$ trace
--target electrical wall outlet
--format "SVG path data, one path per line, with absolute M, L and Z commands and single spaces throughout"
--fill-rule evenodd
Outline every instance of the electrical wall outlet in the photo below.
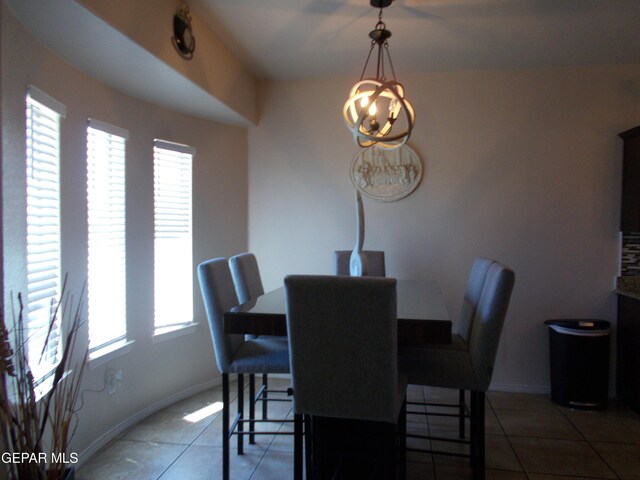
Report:
M 107 392 L 110 396 L 114 394 L 119 388 L 121 386 L 123 375 L 121 370 L 116 370 L 110 369 L 105 372 L 105 380 Z

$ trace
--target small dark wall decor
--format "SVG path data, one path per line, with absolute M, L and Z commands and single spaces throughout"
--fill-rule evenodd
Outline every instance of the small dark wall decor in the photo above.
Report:
M 184 4 L 174 16 L 173 21 L 174 36 L 172 38 L 172 42 L 178 53 L 184 58 L 188 60 L 192 59 L 196 44 L 191 25 L 191 18 L 189 8 Z

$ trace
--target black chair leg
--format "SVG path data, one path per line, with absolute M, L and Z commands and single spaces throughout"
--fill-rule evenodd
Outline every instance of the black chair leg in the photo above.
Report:
M 470 445 L 469 443 L 470 451 L 470 459 L 471 467 L 475 469 L 477 454 L 477 442 L 476 438 L 477 436 L 476 411 L 476 401 L 475 392 L 471 390 L 470 395 Z
M 473 391 L 471 393 L 471 455 L 473 474 L 474 480 L 485 480 L 485 392 Z
M 461 389 L 459 392 L 459 438 L 464 439 L 465 437 L 465 419 L 466 411 L 465 394 L 465 390 Z
M 244 417 L 244 374 L 238 374 L 238 386 L 237 405 L 238 419 L 237 428 L 238 432 L 237 439 L 237 454 L 243 454 L 244 438 L 242 433 L 244 429 L 243 423 Z
M 313 480 L 313 476 L 312 472 L 313 466 L 313 455 L 312 457 L 313 447 L 312 443 L 313 441 L 313 435 L 311 417 L 308 415 L 304 415 L 304 437 L 305 459 L 305 468 L 307 476 L 307 480 Z
M 407 433 L 406 424 L 407 420 L 406 399 L 403 403 L 399 421 L 398 426 L 399 442 L 400 440 L 398 460 L 399 464 L 399 480 L 406 480 L 406 463 L 407 459 L 406 452 L 406 441 Z
M 301 414 L 294 414 L 294 480 L 303 480 L 303 463 L 302 459 L 303 439 L 303 418 Z
M 262 377 L 262 382 L 264 389 L 263 389 L 262 412 L 262 417 L 265 421 L 268 417 L 268 404 L 267 400 L 268 378 L 268 374 L 263 374 Z
M 223 447 L 223 471 L 222 480 L 229 480 L 230 476 L 229 449 L 230 449 L 229 426 L 229 412 L 230 408 L 229 395 L 229 379 L 228 374 L 222 374 L 223 392 L 223 418 L 222 433 L 223 437 L 222 441 Z
M 249 424 L 249 433 L 250 431 L 249 440 L 249 444 L 255 444 L 255 434 L 253 433 L 255 430 L 255 423 L 252 421 L 255 420 L 255 375 L 250 373 L 249 378 L 249 420 L 251 420 Z

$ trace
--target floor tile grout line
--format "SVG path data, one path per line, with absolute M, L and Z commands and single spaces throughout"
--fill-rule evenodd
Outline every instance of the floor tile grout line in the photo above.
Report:
M 599 442 L 595 440 L 590 440 L 587 436 L 591 430 L 591 426 L 587 430 L 578 428 L 581 424 L 582 417 L 573 415 L 574 410 L 569 410 L 553 405 L 553 411 L 560 411 L 561 415 L 568 421 L 574 429 L 578 431 L 580 439 L 568 439 L 558 438 L 555 440 L 579 442 L 588 445 L 590 450 L 596 453 L 596 457 L 607 467 L 608 472 L 602 473 L 598 476 L 588 477 L 593 480 L 600 479 L 604 475 L 610 474 L 614 478 L 619 479 L 624 477 L 611 467 L 611 465 L 604 457 L 595 446 L 595 444 L 604 444 L 615 445 L 619 444 L 630 445 L 635 445 L 635 443 L 619 442 L 615 440 Z M 146 478 L 157 480 L 167 478 L 168 472 L 184 455 L 187 450 L 195 445 L 195 444 L 205 431 L 219 419 L 221 414 L 219 412 L 208 419 L 202 431 L 196 434 L 194 438 L 189 442 L 182 443 L 158 441 L 152 442 L 156 444 L 173 446 L 178 450 L 172 462 L 159 474 L 155 474 Z M 541 472 L 529 472 L 525 471 L 522 461 L 515 449 L 516 444 L 520 445 L 519 442 L 512 442 L 512 440 L 523 439 L 537 439 L 554 438 L 554 437 L 522 435 L 507 435 L 504 428 L 504 423 L 496 412 L 494 404 L 489 400 L 487 403 L 488 409 L 492 410 L 496 419 L 498 425 L 502 433 L 496 434 L 506 437 L 510 449 L 518 463 L 521 469 L 522 477 L 529 480 Z M 255 454 L 255 463 L 253 468 L 247 470 L 247 479 L 256 480 L 260 477 L 260 466 L 264 464 L 268 458 L 269 453 L 277 452 L 279 453 L 287 451 L 283 448 L 274 450 L 274 442 L 276 438 L 274 435 L 265 445 L 265 448 L 256 449 L 253 453 Z M 437 464 L 431 453 L 431 467 L 425 462 L 411 462 L 421 464 L 415 467 L 426 474 L 428 478 L 438 479 L 438 473 L 440 473 L 440 477 L 446 476 L 450 473 L 450 469 L 439 470 L 440 465 L 445 466 L 449 464 Z M 498 399 L 505 404 L 506 409 L 511 410 L 515 409 L 508 406 L 516 405 L 516 410 L 533 411 L 542 411 L 541 405 L 536 408 L 522 408 L 523 403 L 520 398 L 515 398 L 512 404 L 505 403 L 502 398 Z M 148 442 L 148 440 L 133 439 L 122 438 L 124 434 L 119 437 L 108 444 L 112 445 L 115 441 L 124 440 L 133 444 L 143 444 Z M 433 427 L 433 421 L 435 417 L 431 418 L 428 416 L 425 423 L 428 433 Z M 545 474 L 552 478 L 556 477 L 559 479 L 564 476 L 557 471 Z M 618 415 L 613 420 L 624 423 L 624 415 Z M 515 470 L 506 470 L 499 468 L 487 469 L 508 472 L 515 472 Z M 230 399 L 230 402 L 237 400 L 237 394 Z M 286 424 L 280 423 L 280 429 L 286 428 Z M 215 390 L 212 395 L 218 395 L 220 390 Z M 287 417 L 291 411 L 289 408 Z M 180 413 L 178 409 L 174 412 Z M 253 459 L 250 463 L 254 463 Z M 430 476 L 428 472 L 432 472 Z
M 613 467 L 606 460 L 595 447 L 578 426 L 571 419 L 563 409 L 559 408 L 558 409 L 560 412 L 567 420 L 577 430 L 584 440 L 615 476 L 615 478 L 619 480 L 621 478 Z
M 425 410 L 427 429 L 427 436 L 431 437 L 431 425 L 429 411 L 427 404 L 424 408 Z M 433 469 L 434 477 L 437 480 L 437 475 L 435 465 L 435 456 L 431 451 L 428 455 L 429 459 L 430 458 Z M 428 440 L 428 449 L 433 451 L 433 442 L 430 437 Z M 423 393 L 424 403 L 428 402 L 428 394 L 423 389 Z
M 516 459 L 522 471 L 525 475 L 528 480 L 529 478 L 529 472 L 527 472 L 523 463 L 521 459 L 511 441 L 510 437 L 507 433 L 505 428 L 499 416 L 496 412 L 489 399 L 489 403 L 502 432 L 508 443 L 510 448 Z
M 220 416 L 223 412 L 218 412 L 218 414 L 213 417 L 209 422 L 202 430 L 185 448 L 173 461 L 155 480 L 161 480 L 162 476 L 184 455 L 186 451 L 194 445 L 194 444 L 204 433 Z M 231 404 L 237 397 L 237 392 L 235 397 L 229 399 Z
M 437 469 L 436 468 L 435 457 L 433 453 L 428 453 L 431 461 L 431 467 L 433 474 L 434 480 L 438 479 Z M 431 427 L 429 419 L 430 417 L 428 408 L 425 404 L 424 410 L 425 409 L 427 429 L 428 435 L 431 436 Z M 428 396 L 427 387 L 423 387 L 422 390 L 423 401 L 428 403 Z M 433 444 L 431 439 L 428 440 L 429 449 L 433 451 Z
M 590 447 L 609 469 L 614 474 L 616 479 L 620 479 L 620 477 L 617 473 L 602 456 L 573 421 L 569 417 L 562 408 L 555 405 L 553 405 L 555 411 L 559 411 L 578 433 L 586 444 Z M 555 440 L 572 441 L 577 442 L 581 440 L 576 440 L 548 437 L 541 437 L 528 435 L 524 436 L 514 435 L 506 435 L 506 432 L 505 435 L 516 457 L 523 468 L 525 475 L 529 478 L 530 474 L 536 474 L 536 472 L 527 472 L 524 467 L 511 442 L 510 437 L 519 438 L 526 438 L 541 439 L 550 438 Z M 551 473 L 552 476 L 561 476 L 563 475 Z M 496 416 L 498 422 L 502 425 L 497 414 Z M 589 477 L 595 479 L 601 477 Z
M 430 453 L 431 460 L 434 479 L 437 480 L 438 478 L 438 465 L 443 466 L 447 466 L 447 464 L 445 463 L 436 462 L 436 454 Z M 430 419 L 432 415 L 430 415 L 428 406 L 425 407 L 427 423 L 429 437 L 432 435 L 432 427 Z M 434 451 L 434 444 L 432 439 L 429 439 L 429 448 Z M 428 394 L 425 390 L 424 394 L 426 403 L 428 400 Z M 465 392 L 465 404 L 466 402 L 466 394 Z
M 175 463 L 185 454 L 188 449 L 192 447 L 195 443 L 204 433 L 220 416 L 223 412 L 218 412 L 218 414 L 211 418 L 207 425 L 199 432 L 189 444 L 178 444 L 171 442 L 156 442 L 158 443 L 162 443 L 170 445 L 181 446 L 185 446 L 181 453 L 171 462 L 155 480 L 160 480 Z M 230 407 L 234 400 L 238 400 L 237 387 L 235 396 L 229 398 Z M 234 384 L 237 385 L 237 380 Z M 246 384 L 243 389 L 246 388 Z M 230 389 L 231 391 L 231 384 Z
M 156 478 L 156 480 L 161 480 L 162 476 L 183 456 L 186 451 L 190 448 L 191 444 L 187 445 L 186 445 L 184 449 L 180 453 Z
M 251 480 L 256 474 L 257 471 L 260 465 L 264 459 L 268 451 L 268 448 L 264 450 L 260 459 L 257 463 L 248 479 L 249 480 Z
M 271 440 L 265 449 L 263 454 L 250 476 L 248 480 L 254 479 L 253 478 L 261 464 L 264 460 L 267 454 L 270 450 L 274 441 L 275 441 L 277 433 L 276 432 Z M 287 419 L 293 409 L 293 405 L 288 410 L 286 415 L 282 418 Z M 285 426 L 285 422 L 281 422 L 278 432 Z M 293 464 L 291 467 L 293 468 Z M 268 406 L 268 401 L 267 404 Z

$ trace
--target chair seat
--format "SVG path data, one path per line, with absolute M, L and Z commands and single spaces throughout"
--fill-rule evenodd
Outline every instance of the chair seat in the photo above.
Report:
M 235 353 L 229 368 L 230 373 L 290 373 L 289 352 L 288 341 L 286 337 L 270 337 L 262 336 L 259 338 L 244 341 Z
M 468 345 L 459 334 L 452 334 L 451 339 L 451 344 L 435 344 L 428 347 L 436 350 L 449 350 L 468 351 Z
M 457 348 L 442 348 L 438 347 L 430 348 L 404 348 L 399 350 L 399 368 L 407 375 L 409 384 L 424 385 L 447 388 L 470 390 L 475 390 L 479 388 L 469 352 L 461 346 Z

